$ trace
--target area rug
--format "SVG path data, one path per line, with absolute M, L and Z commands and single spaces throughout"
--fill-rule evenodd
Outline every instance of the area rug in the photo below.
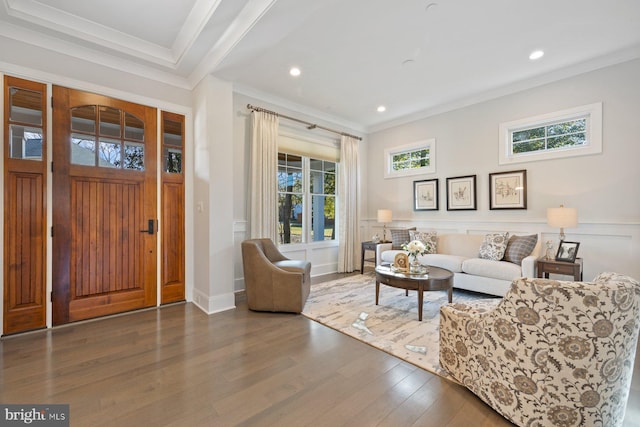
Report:
M 447 372 L 439 366 L 439 310 L 441 306 L 448 303 L 446 291 L 432 291 L 424 293 L 423 320 L 418 322 L 417 301 L 416 291 L 410 291 L 407 297 L 404 290 L 382 285 L 380 289 L 379 305 L 375 306 L 375 277 L 373 272 L 360 275 L 355 275 L 328 282 L 312 285 L 310 294 L 302 314 L 313 320 L 357 339 L 428 371 L 449 379 Z M 454 289 L 453 304 L 474 302 L 488 311 L 502 299 Z

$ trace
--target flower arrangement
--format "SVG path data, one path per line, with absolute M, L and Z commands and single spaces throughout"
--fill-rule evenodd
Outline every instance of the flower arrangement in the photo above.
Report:
M 402 249 L 408 252 L 409 256 L 415 260 L 418 255 L 423 255 L 427 253 L 429 249 L 430 249 L 428 245 L 423 242 L 419 240 L 414 240 L 406 244 L 402 245 Z

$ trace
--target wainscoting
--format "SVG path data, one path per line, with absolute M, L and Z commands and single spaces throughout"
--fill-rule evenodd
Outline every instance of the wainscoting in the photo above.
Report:
M 640 280 L 640 223 L 585 223 L 581 222 L 577 228 L 565 230 L 566 240 L 580 242 L 578 257 L 583 258 L 584 268 L 583 274 L 584 280 L 592 280 L 599 272 L 612 271 L 625 274 Z M 390 239 L 389 229 L 415 227 L 421 230 L 434 230 L 440 233 L 456 233 L 479 234 L 502 231 L 519 234 L 537 234 L 542 245 L 540 255 L 544 255 L 547 240 L 553 241 L 555 251 L 559 238 L 559 230 L 551 228 L 543 221 L 481 221 L 473 222 L 405 219 L 399 218 L 387 227 L 387 238 Z M 338 242 L 323 242 L 310 245 L 289 245 L 281 249 L 285 255 L 294 259 L 304 259 L 312 262 L 312 276 L 319 276 L 337 272 Z M 236 292 L 244 289 L 244 284 L 240 243 L 248 237 L 246 221 L 235 221 L 234 226 L 235 257 L 234 276 L 234 288 Z M 362 241 L 369 240 L 375 234 L 382 236 L 384 227 L 373 218 L 362 219 L 360 233 Z M 552 279 L 571 280 L 570 276 L 552 275 Z

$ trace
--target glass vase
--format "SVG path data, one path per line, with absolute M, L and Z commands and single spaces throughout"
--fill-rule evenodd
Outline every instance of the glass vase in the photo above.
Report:
M 417 261 L 417 257 L 411 257 L 410 265 L 409 267 L 410 273 L 416 274 L 420 272 L 421 270 L 421 266 L 418 260 Z

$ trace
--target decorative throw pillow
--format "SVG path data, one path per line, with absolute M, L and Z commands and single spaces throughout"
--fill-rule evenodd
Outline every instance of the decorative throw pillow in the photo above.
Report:
M 535 233 L 534 235 L 518 236 L 514 235 L 510 237 L 504 255 L 504 260 L 516 264 L 521 265 L 523 259 L 531 254 L 537 243 L 538 237 Z
M 409 231 L 409 237 L 411 241 L 418 240 L 424 243 L 428 247 L 427 254 L 435 254 L 437 251 L 437 232 L 433 231 L 429 232 L 413 231 Z
M 410 241 L 409 231 L 417 229 L 414 227 L 409 229 L 391 229 L 392 243 L 392 250 L 401 250 L 403 245 Z
M 495 260 L 497 261 L 503 258 L 507 245 L 509 237 L 508 231 L 503 233 L 490 233 L 485 235 L 479 251 L 479 257 L 483 259 Z

